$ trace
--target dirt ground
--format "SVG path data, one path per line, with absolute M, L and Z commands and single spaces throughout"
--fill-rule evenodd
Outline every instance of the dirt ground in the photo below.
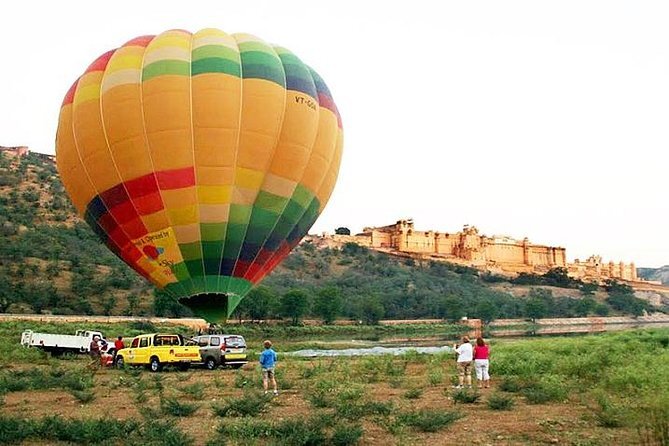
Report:
M 427 408 L 460 411 L 464 417 L 436 433 L 423 433 L 405 427 L 393 434 L 370 416 L 361 421 L 364 431 L 361 445 L 535 445 L 548 444 L 571 445 L 626 445 L 637 444 L 636 433 L 633 429 L 610 429 L 597 426 L 588 412 L 587 402 L 582 401 L 577 391 L 573 392 L 568 402 L 536 405 L 527 404 L 521 396 L 514 396 L 515 406 L 510 411 L 496 411 L 489 409 L 485 403 L 487 397 L 495 391 L 495 381 L 491 389 L 482 389 L 482 399 L 476 404 L 455 404 L 450 397 L 450 384 L 447 379 L 432 387 L 426 380 L 427 371 L 425 364 L 411 364 L 406 368 L 401 386 L 388 380 L 365 385 L 365 394 L 369 399 L 383 402 L 392 401 L 396 411 Z M 95 377 L 95 400 L 82 404 L 69 392 L 60 390 L 13 392 L 6 395 L 0 413 L 25 418 L 38 418 L 54 414 L 74 418 L 99 418 L 106 417 L 144 420 L 138 408 L 145 407 L 160 410 L 158 394 L 154 387 L 156 376 L 162 384 L 164 394 L 178 396 L 181 400 L 198 403 L 200 407 L 193 416 L 173 419 L 183 431 L 192 436 L 198 445 L 204 444 L 215 435 L 216 428 L 228 419 L 218 417 L 210 410 L 211 405 L 223 402 L 225 398 L 242 396 L 245 390 L 235 387 L 236 371 L 225 369 L 210 371 L 194 369 L 187 372 L 167 371 L 155 375 L 143 370 L 138 377 L 118 370 L 100 370 Z M 260 417 L 265 420 L 277 420 L 308 416 L 327 409 L 315 409 L 307 399 L 305 389 L 307 382 L 298 375 L 300 371 L 317 363 L 310 361 L 288 361 L 283 363 L 284 381 L 290 388 L 281 390 L 280 395 L 272 400 L 269 410 Z M 146 385 L 147 400 L 141 404 L 136 402 L 129 383 L 140 378 Z M 204 397 L 199 401 L 180 389 L 196 383 L 205 384 Z M 404 397 L 407 388 L 421 387 L 424 391 L 419 398 L 409 400 Z M 257 376 L 254 365 L 248 364 L 243 373 L 253 380 Z M 68 361 L 68 367 L 82 367 L 86 362 Z

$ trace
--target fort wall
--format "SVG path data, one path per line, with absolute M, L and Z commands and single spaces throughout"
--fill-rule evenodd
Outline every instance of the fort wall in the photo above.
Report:
M 446 260 L 503 273 L 514 274 L 524 272 L 542 274 L 555 267 L 566 268 L 570 276 L 584 280 L 601 282 L 607 279 L 617 279 L 634 282 L 639 280 L 634 263 L 627 264 L 622 262 L 603 262 L 600 256 L 592 256 L 583 262 L 576 260 L 572 263 L 567 263 L 566 248 L 541 245 L 532 243 L 526 238 L 518 240 L 511 237 L 498 235 L 490 237 L 480 234 L 476 227 L 465 225 L 461 231 L 451 233 L 432 231 L 417 231 L 412 220 L 400 220 L 391 225 L 365 228 L 362 233 L 352 236 L 334 236 L 344 242 L 351 241 L 375 249 L 416 255 L 428 258 Z

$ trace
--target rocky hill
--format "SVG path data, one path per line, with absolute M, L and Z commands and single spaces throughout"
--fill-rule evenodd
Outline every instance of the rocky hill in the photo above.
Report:
M 263 283 L 262 287 L 240 305 L 238 313 L 247 317 L 251 315 L 278 316 L 286 312 L 281 297 L 291 290 L 301 290 L 306 297 L 306 315 L 318 316 L 326 304 L 340 302 L 335 311 L 339 317 L 372 320 L 378 317 L 401 319 L 479 317 L 486 319 L 501 317 L 533 317 L 537 314 L 560 317 L 639 312 L 648 305 L 633 298 L 628 290 L 622 288 L 624 299 L 616 302 L 609 301 L 607 292 L 602 288 L 573 281 L 557 272 L 551 277 L 529 276 L 514 284 L 506 278 L 483 274 L 469 267 L 390 256 L 348 242 L 337 246 L 320 246 L 316 238 L 307 238 Z M 70 204 L 51 158 L 33 153 L 18 155 L 0 150 L 0 312 L 182 316 L 190 315 L 189 310 L 159 293 L 111 253 L 79 218 Z
M 669 264 L 659 268 L 638 268 L 638 272 L 639 276 L 647 280 L 659 281 L 663 284 L 669 286 Z

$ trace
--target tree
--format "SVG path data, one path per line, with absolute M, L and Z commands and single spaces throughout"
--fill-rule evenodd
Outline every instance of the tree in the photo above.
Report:
M 581 285 L 580 289 L 582 294 L 587 296 L 592 295 L 596 292 L 599 287 L 598 287 L 597 283 L 591 282 L 586 282 Z
M 116 304 L 116 297 L 113 295 L 103 299 L 102 304 L 103 310 L 103 314 L 107 316 L 110 316 L 112 311 Z
M 246 314 L 252 321 L 256 321 L 266 319 L 270 313 L 270 311 L 275 305 L 277 296 L 272 289 L 264 286 L 259 286 L 259 287 L 252 289 L 242 301 L 239 306 L 241 313 Z
M 498 307 L 491 299 L 486 299 L 479 302 L 476 306 L 474 310 L 474 315 L 483 321 L 484 324 L 487 325 L 491 322 L 498 317 L 499 311 Z
M 293 325 L 298 325 L 300 318 L 307 312 L 309 301 L 309 295 L 303 290 L 296 289 L 288 292 L 281 297 L 280 305 L 281 313 L 284 316 L 290 317 Z
M 439 305 L 439 315 L 443 318 L 451 322 L 455 322 L 459 320 L 466 315 L 465 304 L 463 300 L 454 295 L 449 295 L 442 299 Z
M 137 309 L 139 304 L 139 298 L 136 294 L 131 294 L 127 296 L 128 306 L 125 312 L 124 312 L 127 316 L 136 314 Z M 154 302 L 154 306 L 155 308 L 155 304 Z
M 364 297 L 360 309 L 360 316 L 362 320 L 365 324 L 372 325 L 377 325 L 383 316 L 384 316 L 385 310 L 378 297 L 374 296 L 370 296 L 365 298 Z
M 335 234 L 340 235 L 350 235 L 351 233 L 350 229 L 349 229 L 345 227 L 339 227 L 335 229 Z
M 538 297 L 530 297 L 525 303 L 524 313 L 526 317 L 530 318 L 534 322 L 536 322 L 536 319 L 545 317 L 548 313 L 548 308 L 545 302 L 542 298 Z
M 597 307 L 597 303 L 594 299 L 590 297 L 585 298 L 581 299 L 575 304 L 574 309 L 575 314 L 580 317 L 584 317 L 594 312 Z
M 646 302 L 637 298 L 632 294 L 624 294 L 612 293 L 606 300 L 612 308 L 621 312 L 631 314 L 634 316 L 640 316 L 648 306 Z
M 314 303 L 314 313 L 322 318 L 322 319 L 325 324 L 332 324 L 338 315 L 341 309 L 342 301 L 340 292 L 337 288 L 331 287 L 320 290 L 316 296 Z
M 545 284 L 559 287 L 568 288 L 574 287 L 575 283 L 574 279 L 568 276 L 568 272 L 567 268 L 561 267 L 557 267 L 551 269 L 543 275 L 544 281 Z

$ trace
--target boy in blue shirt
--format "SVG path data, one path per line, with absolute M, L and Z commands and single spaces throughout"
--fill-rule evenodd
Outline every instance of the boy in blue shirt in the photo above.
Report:
M 271 341 L 267 340 L 263 343 L 265 350 L 260 354 L 259 361 L 262 369 L 264 393 L 268 394 L 268 383 L 271 379 L 274 391 L 274 395 L 278 395 L 277 383 L 276 382 L 274 370 L 277 359 L 276 352 L 272 349 L 272 345 Z

